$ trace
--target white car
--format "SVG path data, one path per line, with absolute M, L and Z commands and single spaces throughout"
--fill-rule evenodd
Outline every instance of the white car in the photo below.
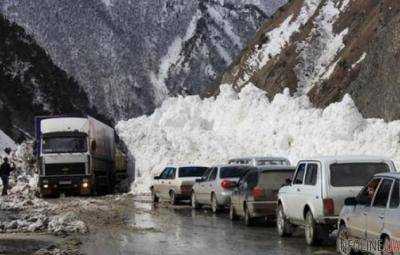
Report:
M 324 157 L 307 160 L 303 160 L 299 162 L 293 179 L 291 184 L 280 189 L 278 196 L 277 221 L 277 228 L 279 236 L 290 236 L 295 226 L 301 226 L 305 228 L 305 237 L 308 245 L 314 245 L 326 238 L 332 230 L 337 228 L 338 216 L 344 204 L 346 198 L 356 196 L 371 177 L 380 172 L 395 172 L 396 170 L 392 161 L 381 157 L 361 156 L 335 156 L 333 157 Z
M 163 199 L 167 199 L 174 205 L 181 200 L 190 199 L 192 188 L 194 184 L 196 179 L 204 175 L 204 174 L 208 168 L 203 166 L 178 166 L 170 165 L 165 168 L 160 175 L 155 177 L 150 189 L 152 196 L 152 200 L 154 203 L 158 202 L 160 198 Z
M 242 165 L 220 165 L 211 167 L 207 170 L 202 178 L 197 179 L 195 184 L 192 189 L 191 201 L 193 209 L 197 209 L 204 205 L 210 205 L 214 213 L 218 212 L 221 208 L 229 206 L 232 192 L 240 178 L 244 176 L 249 170 L 256 170 L 256 168 L 250 166 Z
M 281 165 L 290 166 L 290 161 L 286 158 L 282 157 L 270 156 L 265 156 L 263 157 L 251 157 L 235 158 L 228 160 L 228 164 L 232 164 L 249 165 L 256 167 L 272 165 Z

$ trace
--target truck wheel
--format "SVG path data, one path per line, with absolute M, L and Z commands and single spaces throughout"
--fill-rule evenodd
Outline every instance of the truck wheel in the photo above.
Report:
M 170 191 L 170 201 L 171 205 L 175 205 L 177 204 L 177 200 L 176 195 L 174 191 Z
M 235 221 L 238 220 L 238 217 L 235 211 L 233 204 L 231 202 L 230 207 L 229 217 L 231 221 Z
M 212 193 L 211 198 L 211 208 L 213 213 L 218 213 L 220 210 L 220 205 L 219 207 L 218 202 L 216 197 L 214 193 Z
M 192 209 L 200 209 L 201 207 L 201 205 L 197 202 L 195 193 L 193 190 L 191 197 L 191 203 Z
M 247 206 L 245 206 L 244 209 L 244 217 L 245 225 L 248 226 L 248 227 L 253 225 L 254 221 L 254 220 L 251 216 L 250 212 Z
M 277 214 L 277 227 L 278 235 L 281 237 L 288 237 L 292 236 L 293 232 L 293 226 L 287 219 L 283 209 L 282 205 L 278 205 Z
M 318 227 L 313 217 L 313 214 L 310 212 L 312 211 L 308 211 L 306 215 L 306 223 L 304 229 L 305 229 L 305 233 L 306 243 L 311 246 L 313 246 L 317 245 L 318 241 L 318 237 L 317 239 L 318 233 Z
M 159 198 L 156 194 L 153 188 L 151 188 L 151 192 L 152 200 L 153 203 L 158 203 L 159 202 Z

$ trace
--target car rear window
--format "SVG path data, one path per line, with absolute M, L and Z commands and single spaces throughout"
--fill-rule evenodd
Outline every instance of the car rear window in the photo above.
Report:
M 220 170 L 220 177 L 221 179 L 226 178 L 239 178 L 243 176 L 249 171 L 249 168 L 247 167 L 222 167 Z
M 338 163 L 330 165 L 330 181 L 332 186 L 337 187 L 362 186 L 366 185 L 368 182 L 375 174 L 385 172 L 389 172 L 389 166 L 385 163 Z
M 267 171 L 261 173 L 260 176 L 258 185 L 266 189 L 278 189 L 284 185 L 285 185 L 286 181 L 286 179 L 290 178 L 291 179 L 294 173 L 294 170 L 293 170 L 288 169 L 288 170 Z
M 179 177 L 202 177 L 207 169 L 209 168 L 205 167 L 182 167 L 180 168 L 179 169 Z

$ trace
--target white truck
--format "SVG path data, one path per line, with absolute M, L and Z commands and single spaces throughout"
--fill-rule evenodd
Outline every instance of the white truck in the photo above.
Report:
M 290 236 L 296 226 L 302 226 L 305 230 L 305 236 L 307 244 L 314 245 L 326 238 L 331 231 L 337 228 L 338 217 L 346 198 L 356 196 L 367 182 L 377 173 L 386 172 L 395 172 L 396 170 L 392 161 L 388 159 L 380 157 L 364 156 L 334 156 L 332 157 L 324 157 L 302 160 L 298 163 L 294 177 L 290 185 L 281 188 L 278 195 L 277 222 L 277 228 L 279 236 Z
M 44 196 L 56 195 L 60 193 L 70 193 L 84 195 L 103 193 L 108 193 L 112 191 L 113 187 L 117 182 L 126 177 L 126 169 L 119 169 L 126 167 L 126 164 L 118 161 L 126 161 L 126 157 L 123 156 L 117 147 L 113 128 L 89 116 L 78 117 L 62 115 L 64 116 L 35 117 L 35 130 L 36 142 L 35 150 L 39 172 L 39 181 L 38 183 L 40 194 Z

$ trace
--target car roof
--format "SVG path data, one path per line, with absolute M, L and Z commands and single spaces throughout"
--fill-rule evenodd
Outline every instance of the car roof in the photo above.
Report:
M 253 157 L 245 157 L 235 158 L 229 159 L 229 161 L 244 160 L 254 160 L 252 159 L 259 160 L 288 160 L 288 159 L 284 157 L 274 156 L 255 156 Z
M 250 165 L 238 164 L 221 164 L 217 165 L 214 165 L 209 168 L 215 167 L 219 168 L 226 167 L 239 167 L 244 168 L 242 167 L 251 168 L 257 168 L 255 167 Z
M 169 164 L 171 165 L 166 165 L 165 168 L 171 167 L 175 168 L 190 167 L 206 167 L 208 166 L 194 165 L 189 165 L 191 164 L 187 165 L 177 165 Z
M 323 156 L 312 158 L 304 159 L 299 161 L 299 162 L 308 161 L 318 161 L 327 163 L 332 164 L 330 163 L 335 163 L 356 162 L 386 162 L 391 161 L 391 159 L 384 157 L 380 156 L 376 156 L 356 155 L 342 155 L 338 156 Z
M 375 177 L 385 177 L 398 178 L 399 180 L 400 176 L 400 173 L 398 172 L 384 172 L 386 173 L 381 173 L 375 174 Z
M 297 168 L 294 166 L 276 165 L 267 165 L 265 166 L 258 166 L 257 168 L 261 171 L 265 171 L 282 170 L 293 170 L 293 171 Z

